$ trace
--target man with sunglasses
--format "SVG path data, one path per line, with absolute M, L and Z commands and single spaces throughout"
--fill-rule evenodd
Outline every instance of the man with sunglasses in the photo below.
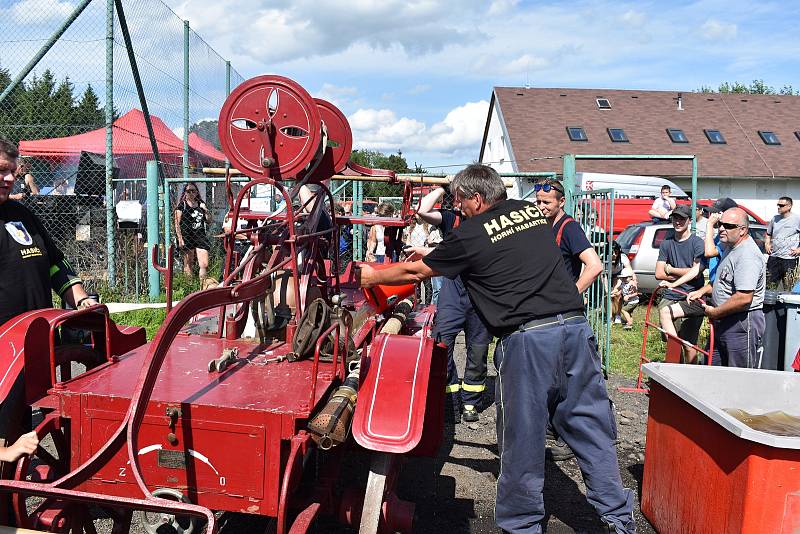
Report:
M 764 315 L 762 311 L 766 284 L 765 262 L 760 250 L 749 234 L 749 223 L 747 213 L 740 208 L 732 208 L 725 211 L 720 220 L 719 235 L 727 250 L 718 268 L 712 292 L 713 306 L 707 303 L 702 305 L 708 318 L 714 321 L 714 352 L 712 360 L 714 364 L 736 367 L 759 368 L 761 361 L 761 342 L 765 327 Z
M 362 286 L 416 282 L 440 274 L 452 279 L 460 275 L 469 297 L 490 332 L 499 338 L 493 360 L 498 372 L 496 384 L 497 433 L 500 462 L 495 510 L 497 526 L 512 534 L 541 533 L 546 519 L 543 494 L 545 470 L 545 432 L 549 420 L 575 453 L 585 481 L 587 498 L 605 523 L 617 533 L 633 533 L 637 528 L 632 514 L 633 493 L 622 486 L 615 445 L 614 413 L 609 401 L 595 339 L 584 313 L 583 300 L 566 270 L 545 217 L 537 207 L 525 201 L 507 199 L 504 184 L 494 168 L 476 163 L 457 173 L 450 187 L 466 220 L 423 259 L 396 264 L 381 270 L 362 265 L 358 277 Z
M 674 237 L 666 239 L 660 245 L 655 275 L 656 279 L 661 280 L 660 286 L 666 288 L 658 305 L 662 328 L 668 333 L 693 345 L 697 343 L 704 312 L 698 305 L 689 303 L 686 299 L 686 294 L 702 288 L 704 284 L 703 270 L 704 252 L 704 241 L 691 232 L 690 225 L 691 211 L 688 205 L 679 205 L 672 211 L 670 218 L 675 232 Z M 687 363 L 695 363 L 697 352 L 694 348 L 685 347 L 684 358 Z M 682 292 L 672 291 L 676 288 Z
M 548 180 L 542 183 L 536 183 L 534 187 L 537 205 L 547 219 L 552 228 L 566 268 L 575 282 L 580 293 L 586 291 L 602 272 L 603 267 L 602 262 L 580 225 L 564 211 L 565 199 L 563 186 L 559 182 L 552 180 Z
M 792 289 L 792 282 L 788 277 L 793 273 L 797 266 L 800 253 L 800 216 L 792 213 L 793 200 L 785 196 L 779 198 L 777 203 L 778 214 L 773 217 L 768 224 L 765 240 L 765 249 L 769 256 L 767 264 L 768 284 L 777 284 L 782 281 L 784 290 L 788 291 Z

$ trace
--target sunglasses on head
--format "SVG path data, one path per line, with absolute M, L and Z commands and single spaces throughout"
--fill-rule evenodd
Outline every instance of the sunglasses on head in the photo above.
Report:
M 563 195 L 564 191 L 563 188 L 559 185 L 554 184 L 550 183 L 535 183 L 534 186 L 534 192 L 542 191 L 546 193 L 554 189 L 562 193 Z
M 736 228 L 740 228 L 744 226 L 743 225 L 735 223 L 728 223 L 722 222 L 721 221 L 720 226 L 728 230 L 732 230 Z

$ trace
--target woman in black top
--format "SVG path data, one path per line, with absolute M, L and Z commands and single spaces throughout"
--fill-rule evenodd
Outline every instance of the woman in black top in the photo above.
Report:
M 210 244 L 207 234 L 207 224 L 211 222 L 211 213 L 199 195 L 199 191 L 195 183 L 188 183 L 184 188 L 180 201 L 175 210 L 175 229 L 178 246 L 183 254 L 183 266 L 184 272 L 188 277 L 193 274 L 192 264 L 193 258 L 196 254 L 199 269 L 199 276 L 202 281 L 206 278 L 208 269 Z

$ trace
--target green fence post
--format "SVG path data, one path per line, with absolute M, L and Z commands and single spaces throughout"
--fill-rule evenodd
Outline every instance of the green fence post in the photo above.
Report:
M 113 123 L 114 119 L 113 112 L 114 108 L 113 83 L 114 63 L 113 65 L 114 39 L 114 0 L 107 0 L 106 13 L 106 80 L 105 115 L 106 138 L 105 155 L 105 184 L 106 206 L 107 268 L 108 285 L 113 288 L 116 284 L 116 260 L 115 203 L 113 181 Z
M 566 194 L 565 211 L 572 216 L 574 216 L 574 209 L 573 196 L 575 192 L 576 165 L 575 154 L 565 154 L 563 157 L 563 168 L 562 175 L 565 192 Z
M 354 261 L 359 261 L 363 260 L 363 230 L 364 226 L 360 224 L 353 225 L 353 257 Z M 358 181 L 353 181 L 353 195 L 352 212 L 354 216 L 358 216 L 362 215 L 362 206 L 363 202 L 362 193 L 362 182 Z
M 152 264 L 150 260 L 152 252 L 152 246 L 159 246 L 158 187 L 158 162 L 150 160 L 146 164 L 146 178 L 147 224 L 147 255 L 149 295 L 151 300 L 157 299 L 160 294 L 160 280 L 159 273 Z
M 698 167 L 696 154 L 692 160 L 692 201 L 691 206 L 692 222 L 691 229 L 692 233 L 696 233 L 696 211 L 697 189 L 697 181 Z

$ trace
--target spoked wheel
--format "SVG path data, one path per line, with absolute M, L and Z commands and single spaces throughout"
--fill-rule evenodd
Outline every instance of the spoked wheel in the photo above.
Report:
M 142 516 L 142 524 L 144 529 L 147 534 L 190 534 L 196 530 L 199 530 L 198 525 L 199 521 L 195 518 L 187 516 L 176 516 L 175 514 L 151 512 L 144 512 Z M 158 498 L 180 502 L 188 502 L 184 495 L 178 490 L 170 488 L 159 488 L 153 492 L 153 496 Z
M 97 534 L 93 516 L 87 506 L 58 499 L 34 497 L 16 493 L 12 497 L 12 504 L 18 527 L 48 532 Z M 46 416 L 44 421 L 35 429 L 40 441 L 37 451 L 32 456 L 24 456 L 18 461 L 15 479 L 36 482 L 53 482 L 67 473 L 69 469 L 70 450 L 68 434 L 60 416 L 54 413 Z M 127 511 L 106 510 L 104 521 L 111 520 L 111 532 L 115 534 L 129 531 L 131 514 Z

